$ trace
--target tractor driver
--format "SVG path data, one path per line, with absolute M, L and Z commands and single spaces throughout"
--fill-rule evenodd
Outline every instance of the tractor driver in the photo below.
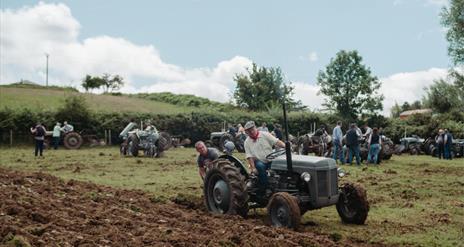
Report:
M 208 148 L 203 141 L 198 141 L 195 145 L 196 150 L 199 154 L 197 161 L 197 162 L 199 169 L 199 174 L 201 177 L 204 182 L 207 167 L 211 165 L 213 161 L 217 159 L 219 155 L 219 151 L 215 148 Z
M 245 124 L 245 132 L 248 136 L 244 144 L 246 156 L 250 168 L 252 173 L 258 173 L 259 187 L 259 194 L 263 195 L 267 187 L 267 179 L 266 170 L 270 169 L 271 161 L 266 159 L 266 156 L 273 151 L 273 146 L 285 148 L 285 144 L 281 141 L 267 132 L 262 132 L 258 131 L 253 121 L 250 121 Z

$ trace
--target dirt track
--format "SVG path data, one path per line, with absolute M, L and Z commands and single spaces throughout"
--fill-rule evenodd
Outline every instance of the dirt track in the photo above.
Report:
M 262 219 L 251 219 L 245 220 L 237 216 L 213 216 L 199 209 L 198 205 L 194 203 L 184 206 L 172 202 L 164 203 L 153 202 L 147 194 L 134 190 L 122 190 L 73 180 L 66 182 L 53 176 L 42 173 L 26 173 L 7 170 L 0 168 L 0 244 L 15 241 L 29 243 L 33 246 L 199 246 L 357 246 L 361 243 L 345 242 L 333 242 L 328 236 L 315 234 L 310 232 L 297 232 L 265 226 Z

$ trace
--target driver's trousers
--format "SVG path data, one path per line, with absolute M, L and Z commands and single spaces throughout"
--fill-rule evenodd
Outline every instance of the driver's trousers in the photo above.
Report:
M 264 162 L 259 160 L 254 160 L 255 166 L 258 172 L 259 185 L 258 183 L 260 189 L 264 190 L 267 186 L 268 185 L 268 181 L 266 171 L 267 170 L 271 168 L 271 162 L 265 163 Z

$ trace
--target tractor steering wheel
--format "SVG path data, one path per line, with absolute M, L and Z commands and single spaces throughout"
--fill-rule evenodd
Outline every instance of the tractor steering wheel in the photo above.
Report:
M 278 149 L 274 151 L 267 155 L 266 158 L 268 160 L 272 160 L 279 156 L 280 156 L 286 153 L 286 150 L 284 149 Z

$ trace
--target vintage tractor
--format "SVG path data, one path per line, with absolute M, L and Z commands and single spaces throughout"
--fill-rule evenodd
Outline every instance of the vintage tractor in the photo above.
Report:
M 121 145 L 120 150 L 121 155 L 128 156 L 138 156 L 139 150 L 143 150 L 145 156 L 152 157 L 159 157 L 161 153 L 169 148 L 171 144 L 171 138 L 169 134 L 165 132 L 158 132 L 155 126 L 150 124 L 143 130 L 136 128 L 137 124 L 133 122 L 130 122 L 119 135 L 123 140 Z
M 325 133 L 318 135 L 314 133 L 310 133 L 303 135 L 298 138 L 298 153 L 304 155 L 308 155 L 309 153 L 313 153 L 317 156 L 325 157 L 329 157 L 331 154 L 332 144 L 332 140 L 331 136 Z
M 206 141 L 206 145 L 212 147 L 214 146 L 219 148 L 220 150 L 224 150 L 224 144 L 229 141 L 233 142 L 235 146 L 239 152 L 244 152 L 244 140 L 246 139 L 246 135 L 244 134 L 240 134 L 236 136 L 234 136 L 228 132 L 224 131 L 220 131 L 222 132 L 212 132 L 210 135 L 210 140 Z
M 223 155 L 213 162 L 212 168 L 208 169 L 204 182 L 204 195 L 206 207 L 210 212 L 220 214 L 238 214 L 242 216 L 246 216 L 250 208 L 260 208 L 267 207 L 267 213 L 272 225 L 280 227 L 298 228 L 301 216 L 307 211 L 335 205 L 339 215 L 344 223 L 364 224 L 368 214 L 369 206 L 365 189 L 358 184 L 346 183 L 339 186 L 339 177 L 345 176 L 343 170 L 337 168 L 335 160 L 328 158 L 299 155 L 292 155 L 290 151 L 290 142 L 286 141 L 286 148 L 275 151 L 267 156 L 267 159 L 272 160 L 271 167 L 267 172 L 268 184 L 265 194 L 260 193 L 257 176 L 249 172 L 241 161 L 232 155 Z M 288 141 L 288 126 L 286 122 L 286 113 L 284 104 L 285 135 Z
M 408 153 L 412 155 L 415 155 L 422 154 L 424 150 L 423 145 L 425 140 L 421 138 L 416 135 L 414 135 L 410 137 L 405 137 L 400 139 L 400 144 L 395 147 L 395 152 L 397 155 L 401 155 L 403 153 Z

